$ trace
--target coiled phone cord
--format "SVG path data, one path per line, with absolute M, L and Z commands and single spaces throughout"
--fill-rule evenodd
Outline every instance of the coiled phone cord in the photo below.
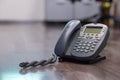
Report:
M 31 67 L 44 66 L 46 65 L 55 63 L 57 60 L 57 56 L 54 54 L 52 54 L 53 57 L 47 60 L 38 61 L 34 61 L 29 63 L 30 62 L 23 62 L 19 64 L 20 67 L 25 68 Z

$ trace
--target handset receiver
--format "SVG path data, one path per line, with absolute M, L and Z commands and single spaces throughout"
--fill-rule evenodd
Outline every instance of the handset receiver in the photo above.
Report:
M 80 30 L 81 25 L 79 20 L 72 20 L 68 22 L 65 26 L 65 28 L 64 28 L 62 33 L 55 47 L 54 51 L 56 55 L 61 57 L 62 56 L 64 55 L 68 44 L 71 37 L 74 31 L 78 30 L 79 28 Z

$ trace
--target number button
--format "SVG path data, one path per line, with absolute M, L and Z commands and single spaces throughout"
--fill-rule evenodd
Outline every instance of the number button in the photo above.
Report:
M 96 46 L 96 43 L 93 43 L 94 46 Z
M 82 46 L 82 49 L 84 49 L 86 48 Z
M 94 49 L 90 49 L 90 51 L 94 51 Z
M 89 42 L 90 45 L 92 42 Z
M 83 46 L 86 46 L 86 44 L 83 44 Z
M 89 42 L 85 41 L 85 45 L 86 44 Z
M 88 44 L 86 45 L 89 47 L 92 45 Z
M 82 47 L 79 46 L 76 48 L 80 49 Z
M 85 48 L 88 50 L 91 48 L 87 47 Z
M 85 50 L 85 53 L 88 53 L 88 50 Z
M 80 51 L 82 52 L 85 51 L 81 49 Z
M 77 52 L 79 52 L 79 49 L 74 50 Z
M 94 43 L 98 43 L 99 42 L 95 40 Z
M 95 46 L 92 46 L 92 48 L 95 48 Z
M 83 44 L 79 43 L 79 47 L 80 46 Z
M 75 45 L 76 48 L 78 45 Z

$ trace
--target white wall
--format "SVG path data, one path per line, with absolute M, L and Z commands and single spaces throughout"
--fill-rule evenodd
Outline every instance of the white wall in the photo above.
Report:
M 14 20 L 21 21 L 25 20 L 23 21 L 30 20 L 28 21 L 33 20 L 43 20 L 44 18 L 44 1 L 46 0 L 0 0 L 0 20 L 11 20 L 15 21 Z

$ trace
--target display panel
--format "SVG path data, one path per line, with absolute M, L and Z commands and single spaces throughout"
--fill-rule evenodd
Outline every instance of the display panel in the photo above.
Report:
M 100 34 L 102 29 L 102 27 L 99 27 L 95 26 L 97 27 L 87 26 L 85 32 L 83 33 L 91 33 Z

